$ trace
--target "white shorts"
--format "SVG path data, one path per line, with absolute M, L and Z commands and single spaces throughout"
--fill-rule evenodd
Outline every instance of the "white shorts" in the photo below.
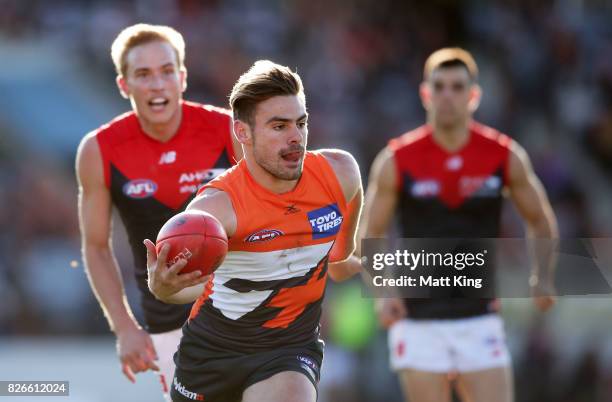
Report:
M 395 371 L 405 369 L 413 369 L 421 371 L 445 373 L 452 372 L 468 372 L 508 366 L 512 363 L 506 344 L 502 319 L 494 313 L 489 315 L 458 319 L 432 320 L 422 320 L 404 319 L 393 324 L 388 333 L 391 368 Z
M 175 368 L 173 357 L 178 348 L 182 335 L 182 328 L 178 328 L 178 329 L 168 332 L 156 334 L 151 334 L 151 338 L 157 354 L 158 358 L 156 362 L 161 372 L 159 372 L 162 390 L 167 401 L 170 401 L 169 392 L 169 388 L 174 376 Z

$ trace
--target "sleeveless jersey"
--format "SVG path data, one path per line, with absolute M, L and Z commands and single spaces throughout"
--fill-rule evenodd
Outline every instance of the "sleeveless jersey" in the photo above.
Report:
M 205 186 L 225 191 L 230 198 L 237 217 L 237 230 L 229 240 L 229 251 L 223 263 L 209 279 L 206 290 L 193 306 L 190 318 L 183 331 L 186 342 L 203 342 L 234 351 L 246 353 L 287 346 L 302 345 L 318 341 L 321 309 L 327 275 L 328 255 L 340 230 L 346 211 L 346 200 L 334 171 L 324 156 L 317 152 L 306 152 L 302 176 L 294 189 L 287 193 L 275 194 L 258 184 L 251 176 L 244 160 L 221 176 Z
M 178 131 L 169 141 L 162 143 L 150 137 L 143 132 L 136 116 L 133 112 L 126 113 L 98 129 L 96 135 L 103 161 L 105 182 L 111 194 L 112 202 L 117 209 L 126 229 L 133 255 L 137 283 L 140 290 L 145 323 L 148 331 L 152 333 L 166 332 L 181 327 L 188 316 L 190 305 L 172 305 L 159 302 L 150 292 L 147 285 L 146 250 L 142 243 L 145 238 L 155 240 L 162 225 L 175 214 L 183 210 L 191 200 L 201 184 L 209 181 L 230 167 L 234 158 L 231 137 L 229 112 L 223 109 L 184 101 L 182 105 L 182 119 Z
M 401 235 L 406 238 L 494 238 L 499 236 L 503 189 L 507 183 L 510 138 L 489 127 L 473 122 L 470 126 L 470 136 L 468 142 L 456 152 L 447 152 L 434 141 L 431 127 L 426 125 L 390 141 L 389 147 L 394 154 L 398 177 L 399 201 L 398 206 Z M 457 318 L 485 314 L 491 311 L 491 299 L 458 298 L 454 299 L 406 299 L 410 318 Z

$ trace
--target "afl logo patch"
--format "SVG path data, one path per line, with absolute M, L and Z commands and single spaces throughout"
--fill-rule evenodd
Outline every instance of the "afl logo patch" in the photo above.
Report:
M 312 229 L 313 239 L 318 239 L 328 237 L 337 234 L 340 228 L 343 218 L 337 205 L 335 203 L 307 213 L 308 219 Z
M 282 231 L 274 229 L 265 229 L 254 233 L 248 236 L 244 241 L 249 243 L 253 242 L 268 241 L 272 240 L 277 237 L 284 235 Z
M 123 193 L 127 196 L 131 198 L 137 199 L 141 199 L 151 197 L 157 190 L 158 186 L 154 181 L 147 179 L 137 179 L 127 182 L 123 187 Z

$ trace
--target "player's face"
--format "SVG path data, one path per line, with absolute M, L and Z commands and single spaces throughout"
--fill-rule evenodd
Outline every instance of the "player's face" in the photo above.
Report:
M 257 164 L 274 177 L 285 180 L 297 180 L 301 176 L 308 132 L 307 125 L 307 116 L 304 96 L 277 96 L 257 104 L 254 115 L 254 124 L 252 128 L 253 148 L 253 155 Z
M 126 56 L 127 68 L 126 75 L 123 79 L 123 85 L 120 84 L 122 90 L 130 99 L 133 109 L 141 120 L 147 124 L 156 125 L 168 124 L 171 120 L 180 117 L 179 106 L 185 86 L 186 73 L 179 69 L 177 55 L 169 43 L 161 41 L 155 41 L 132 48 Z
M 431 117 L 437 125 L 444 127 L 451 127 L 463 123 L 470 118 L 473 111 L 471 102 L 474 96 L 474 90 L 475 86 L 470 78 L 468 71 L 462 67 L 437 68 L 432 72 L 430 77 L 426 84 L 428 94 L 424 103 L 427 110 Z

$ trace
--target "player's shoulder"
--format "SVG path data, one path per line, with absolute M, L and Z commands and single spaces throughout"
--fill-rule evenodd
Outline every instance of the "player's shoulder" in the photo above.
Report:
M 426 124 L 389 140 L 387 147 L 390 151 L 395 152 L 403 149 L 416 148 L 424 146 L 430 143 L 429 139 L 432 134 L 432 127 Z
M 356 160 L 352 154 L 344 150 L 331 148 L 329 149 L 322 149 L 310 151 L 313 155 L 319 155 L 323 157 L 331 163 L 335 164 L 339 164 L 343 166 L 352 167 L 358 166 Z
M 138 124 L 136 114 L 132 111 L 128 111 L 114 118 L 108 122 L 100 126 L 85 136 L 82 141 L 93 141 L 94 139 L 105 144 L 109 144 L 111 145 L 123 142 L 135 135 L 136 131 L 131 128 Z
M 312 155 L 324 158 L 330 165 L 343 189 L 346 199 L 349 200 L 354 196 L 361 184 L 361 178 L 359 166 L 353 155 L 346 151 L 338 149 L 321 149 L 316 151 L 311 152 Z
M 489 146 L 507 149 L 511 149 L 515 144 L 511 137 L 505 134 L 494 128 L 481 123 L 476 121 L 471 121 L 470 128 L 471 132 L 475 135 L 475 139 L 484 145 Z
M 88 154 L 92 152 L 98 152 L 100 143 L 114 144 L 126 140 L 126 138 L 130 136 L 133 131 L 129 129 L 130 125 L 134 123 L 137 118 L 133 111 L 129 111 L 119 115 L 106 123 L 91 131 L 84 135 L 80 142 L 77 153 L 82 154 Z
M 81 140 L 78 146 L 77 153 L 77 160 L 85 159 L 89 159 L 96 156 L 100 154 L 99 146 L 97 138 L 98 132 L 97 130 L 93 130 L 86 134 Z
M 200 103 L 191 101 L 186 101 L 186 99 L 183 103 L 185 108 L 190 112 L 190 116 L 197 119 L 201 119 L 208 122 L 213 121 L 227 122 L 231 117 L 231 111 L 225 108 L 219 107 L 213 105 Z
M 356 160 L 352 154 L 346 151 L 339 149 L 318 149 L 320 150 L 310 151 L 313 156 L 323 157 L 332 167 L 336 172 L 340 171 L 344 173 L 344 174 L 359 173 L 359 168 L 358 164 Z

